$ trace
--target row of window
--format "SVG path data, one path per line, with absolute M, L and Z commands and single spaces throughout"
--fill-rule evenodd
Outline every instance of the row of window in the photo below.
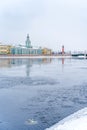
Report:
M 11 54 L 42 54 L 42 50 L 38 49 L 32 49 L 20 48 L 11 48 Z

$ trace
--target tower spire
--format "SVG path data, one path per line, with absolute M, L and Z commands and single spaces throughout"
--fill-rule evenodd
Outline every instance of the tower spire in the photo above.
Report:
M 27 34 L 26 45 L 27 48 L 32 48 L 31 43 L 29 36 L 29 34 Z

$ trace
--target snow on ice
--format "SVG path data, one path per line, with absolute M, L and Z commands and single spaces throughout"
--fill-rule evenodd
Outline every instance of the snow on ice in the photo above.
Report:
M 69 116 L 61 121 L 50 128 L 45 129 L 48 130 L 87 130 L 87 108 L 83 108 L 85 109 L 80 110 L 77 112 Z

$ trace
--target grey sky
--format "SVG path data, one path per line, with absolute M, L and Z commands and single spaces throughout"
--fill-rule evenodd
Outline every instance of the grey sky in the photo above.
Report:
M 87 50 L 87 35 L 86 37 L 87 31 L 87 1 L 85 0 L 14 0 L 4 0 L 0 2 L 0 41 L 6 44 L 24 44 L 26 37 L 27 33 L 29 33 L 31 39 L 32 45 L 52 48 L 54 50 L 60 50 L 62 45 L 66 46 L 65 47 L 65 50 Z

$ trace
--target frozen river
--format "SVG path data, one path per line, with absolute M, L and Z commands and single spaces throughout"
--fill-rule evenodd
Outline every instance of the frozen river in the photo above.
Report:
M 81 109 L 87 106 L 87 60 L 85 59 L 0 59 L 0 130 L 43 130 L 53 125 L 64 118 L 76 111 Z

